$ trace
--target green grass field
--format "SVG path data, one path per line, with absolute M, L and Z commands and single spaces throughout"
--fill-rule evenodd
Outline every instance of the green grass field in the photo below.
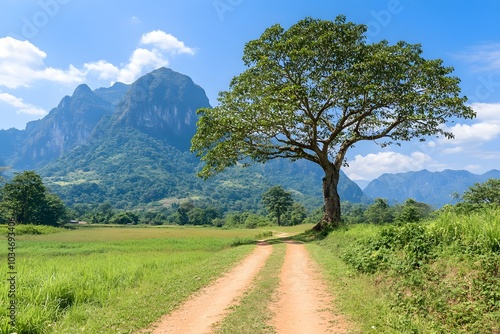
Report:
M 159 227 L 155 228 L 89 228 L 38 235 L 24 234 L 17 237 L 16 259 L 17 279 L 16 295 L 17 299 L 17 325 L 15 329 L 9 328 L 7 310 L 2 307 L 0 329 L 2 333 L 34 334 L 41 333 L 128 333 L 146 326 L 171 310 L 195 291 L 219 276 L 233 264 L 249 253 L 253 248 L 251 241 L 265 230 L 227 230 L 200 228 Z M 5 279 L 1 283 L 0 305 L 8 305 L 7 292 L 9 288 Z M 7 242 L 3 237 L 0 246 L 7 253 Z M 305 230 L 304 226 L 287 230 Z
M 281 232 L 295 234 L 310 229 L 312 224 L 292 227 L 276 227 L 261 229 L 228 229 L 181 227 L 130 227 L 122 228 L 96 227 L 67 231 L 48 229 L 39 235 L 23 234 L 17 237 L 16 261 L 17 271 L 17 325 L 15 329 L 9 327 L 6 307 L 0 310 L 0 333 L 131 333 L 145 327 L 172 310 L 197 290 L 211 282 L 252 251 L 256 239 L 268 238 L 275 250 L 243 300 L 217 328 L 219 333 L 246 332 L 273 332 L 265 323 L 270 318 L 266 305 L 278 283 L 277 278 L 284 255 L 284 247 L 276 237 Z M 305 241 L 312 256 L 321 266 L 340 311 L 347 314 L 352 323 L 352 333 L 500 333 L 500 210 L 493 209 L 474 212 L 466 215 L 445 211 L 432 221 L 415 224 L 387 225 L 353 225 L 335 230 L 323 239 L 308 233 L 297 236 L 298 240 Z M 7 279 L 0 282 L 0 304 L 8 305 L 7 292 L 9 288 Z M 0 246 L 7 254 L 7 242 L 3 237 Z M 30 232 L 33 227 L 18 227 Z

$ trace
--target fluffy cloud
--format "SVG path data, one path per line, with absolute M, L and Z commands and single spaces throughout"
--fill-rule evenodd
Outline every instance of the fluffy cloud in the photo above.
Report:
M 0 87 L 15 89 L 19 87 L 27 87 L 35 81 L 43 80 L 67 84 L 75 84 L 85 82 L 89 77 L 94 77 L 99 80 L 105 80 L 107 84 L 117 81 L 128 83 L 132 82 L 145 73 L 156 68 L 168 65 L 168 57 L 173 55 L 184 54 L 194 55 L 195 50 L 187 46 L 172 35 L 159 30 L 156 30 L 142 35 L 140 42 L 144 47 L 139 47 L 134 50 L 129 58 L 128 63 L 118 66 L 104 60 L 94 61 L 85 63 L 81 69 L 70 64 L 67 70 L 47 67 L 44 62 L 47 54 L 28 41 L 21 41 L 10 37 L 0 38 Z
M 18 113 L 21 113 L 33 115 L 44 115 L 47 113 L 44 109 L 24 102 L 22 98 L 19 98 L 7 93 L 0 93 L 0 101 L 8 104 L 18 109 Z
M 27 87 L 33 82 L 37 80 L 44 80 L 65 83 L 77 83 L 82 82 L 84 78 L 80 72 L 75 67 L 70 66 L 68 70 L 57 69 L 45 66 L 44 60 L 47 56 L 47 54 L 28 41 L 22 41 L 9 37 L 0 38 L 0 86 L 14 89 L 20 87 Z
M 462 124 L 458 124 L 452 127 L 445 127 L 445 130 L 454 133 L 455 138 L 451 140 L 446 140 L 451 144 L 456 144 L 478 142 L 483 143 L 492 140 L 496 138 L 500 135 L 500 125 L 491 123 L 477 123 L 472 125 Z
M 454 134 L 455 138 L 451 140 L 440 139 L 440 144 L 460 145 L 461 144 L 482 144 L 493 140 L 500 136 L 500 103 L 473 103 L 471 106 L 477 114 L 476 120 L 480 121 L 473 124 L 457 124 L 453 126 L 444 126 L 443 129 Z
M 104 60 L 84 64 L 84 72 L 85 76 L 94 75 L 99 79 L 113 82 L 118 81 L 125 83 L 131 83 L 137 79 L 140 75 L 149 70 L 168 65 L 168 60 L 160 53 L 155 50 L 151 51 L 143 48 L 138 48 L 133 53 L 129 59 L 129 61 L 124 67 L 120 68 Z
M 175 37 L 160 30 L 156 30 L 142 35 L 138 47 L 134 50 L 125 64 L 116 65 L 104 60 L 87 62 L 80 69 L 70 64 L 67 70 L 50 67 L 45 64 L 47 54 L 29 41 L 23 41 L 10 37 L 0 38 L 0 86 L 12 90 L 22 87 L 28 87 L 36 81 L 48 81 L 68 85 L 74 85 L 90 80 L 96 80 L 102 84 L 109 84 L 119 81 L 125 83 L 131 83 L 147 72 L 163 66 L 169 66 L 168 58 L 175 55 L 184 54 L 194 55 L 195 50 L 187 46 Z M 25 102 L 21 99 L 11 94 L 1 93 L 0 100 L 18 109 L 18 113 L 37 115 L 45 115 L 46 111 L 34 105 Z
M 349 167 L 345 168 L 344 170 L 349 177 L 354 180 L 371 180 L 379 176 L 384 173 L 394 173 L 421 170 L 432 161 L 432 158 L 428 155 L 421 152 L 413 152 L 410 156 L 395 152 L 390 151 L 388 152 L 379 152 L 375 154 L 369 154 L 365 156 L 357 155 L 355 156 L 354 160 L 348 162 Z
M 152 45 L 155 49 L 159 49 L 165 52 L 173 54 L 187 54 L 194 55 L 195 51 L 194 49 L 185 46 L 185 44 L 172 35 L 159 30 L 156 30 L 142 35 L 141 44 L 146 45 Z
M 474 103 L 470 105 L 473 108 L 477 115 L 476 119 L 483 121 L 493 122 L 496 123 L 500 124 L 500 103 Z

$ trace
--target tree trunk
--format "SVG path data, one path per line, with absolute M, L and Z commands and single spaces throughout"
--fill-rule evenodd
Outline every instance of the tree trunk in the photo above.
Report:
M 324 215 L 322 219 L 313 229 L 317 231 L 322 231 L 329 227 L 336 227 L 340 226 L 341 216 L 340 197 L 337 190 L 340 175 L 340 171 L 333 166 L 327 166 L 329 167 L 324 169 L 325 173 L 325 177 L 323 178 L 323 182 L 322 189 L 323 187 L 324 205 Z

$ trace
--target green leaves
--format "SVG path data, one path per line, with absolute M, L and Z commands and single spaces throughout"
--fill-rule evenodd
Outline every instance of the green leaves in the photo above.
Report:
M 451 76 L 452 68 L 444 67 L 441 60 L 427 60 L 422 57 L 422 46 L 402 42 L 391 45 L 386 41 L 367 45 L 365 38 L 366 26 L 347 22 L 345 16 L 338 16 L 334 22 L 307 18 L 298 22 L 287 30 L 278 25 L 268 28 L 259 39 L 248 42 L 244 49 L 243 60 L 248 69 L 231 80 L 229 90 L 219 93 L 219 105 L 212 109 L 201 109 L 197 132 L 193 139 L 191 149 L 207 164 L 199 174 L 207 178 L 242 160 L 260 162 L 276 158 L 306 159 L 322 165 L 333 164 L 340 169 L 348 149 L 361 140 L 375 141 L 382 146 L 434 135 L 453 136 L 440 128 L 449 118 L 473 118 L 475 114 L 470 107 L 465 106 L 466 98 L 460 96 L 459 79 Z
M 280 186 L 274 186 L 264 193 L 262 197 L 262 201 L 264 205 L 270 213 L 276 217 L 278 221 L 278 225 L 281 225 L 281 216 L 285 213 L 291 208 L 293 204 L 293 200 L 290 193 L 286 191 Z
M 500 179 L 490 179 L 483 183 L 477 183 L 464 192 L 463 196 L 463 200 L 468 203 L 477 204 L 493 204 L 500 205 Z
M 33 171 L 26 171 L 22 173 L 17 173 L 13 180 L 5 185 L 2 190 L 3 197 L 2 204 L 5 208 L 9 216 L 15 219 L 17 223 L 22 224 L 49 225 L 57 225 L 60 219 L 64 216 L 66 209 L 60 198 L 55 195 L 46 192 L 46 189 L 42 182 L 41 177 Z

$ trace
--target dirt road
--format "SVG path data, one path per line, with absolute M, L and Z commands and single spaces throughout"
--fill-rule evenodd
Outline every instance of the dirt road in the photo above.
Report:
M 172 313 L 162 318 L 159 323 L 154 325 L 153 334 L 173 333 L 180 334 L 196 334 L 209 333 L 212 325 L 223 319 L 228 310 L 231 305 L 236 304 L 265 263 L 272 252 L 272 245 L 261 244 L 256 247 L 255 251 L 229 272 L 210 285 L 206 287 L 186 302 L 178 309 Z
M 286 253 L 280 276 L 280 284 L 269 307 L 269 311 L 275 315 L 269 325 L 273 326 L 278 334 L 294 334 L 349 333 L 349 326 L 344 316 L 336 314 L 333 308 L 332 296 L 330 295 L 317 266 L 311 259 L 304 245 L 288 241 Z M 174 312 L 164 317 L 150 329 L 142 332 L 157 334 L 165 333 L 194 334 L 211 333 L 213 325 L 222 320 L 229 311 L 229 307 L 238 304 L 245 291 L 250 288 L 254 279 L 272 252 L 272 246 L 261 243 L 250 255 L 239 264 L 212 284 L 203 289 L 183 304 Z
M 331 333 L 348 333 L 349 327 L 343 315 L 337 315 L 332 307 L 332 297 L 322 279 L 318 267 L 311 259 L 304 245 L 292 242 L 288 242 L 286 255 L 280 275 L 280 284 L 277 294 L 277 302 L 270 306 L 275 316 L 271 324 L 278 334 Z

